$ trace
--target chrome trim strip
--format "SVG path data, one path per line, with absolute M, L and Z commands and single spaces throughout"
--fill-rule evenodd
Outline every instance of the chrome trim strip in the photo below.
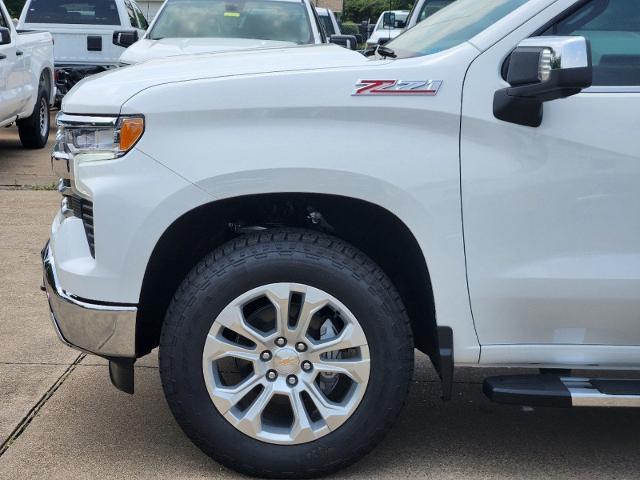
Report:
M 98 127 L 102 126 L 107 127 L 115 127 L 119 116 L 102 116 L 72 115 L 60 112 L 55 119 L 58 126 L 80 126 L 84 125 L 89 126 Z
M 640 86 L 593 86 L 583 90 L 582 93 L 640 93 Z
M 572 377 L 562 377 L 561 380 L 568 389 L 571 396 L 572 406 L 577 407 L 640 407 L 640 396 L 630 395 L 612 395 L 601 393 L 597 388 L 593 386 L 588 378 Z
M 66 179 L 70 180 L 73 178 L 71 165 L 72 165 L 68 154 L 60 151 L 54 150 L 51 157 L 51 164 L 54 174 L 58 176 L 62 179 Z
M 63 178 L 60 178 L 57 188 L 58 192 L 63 196 L 70 196 L 74 194 L 74 192 L 71 186 L 69 186 L 65 185 L 64 180 Z
M 48 242 L 42 252 L 44 284 L 55 329 L 62 342 L 78 350 L 109 358 L 136 358 L 135 344 L 137 307 L 133 306 L 103 305 L 78 300 L 67 293 L 60 286 L 54 260 Z

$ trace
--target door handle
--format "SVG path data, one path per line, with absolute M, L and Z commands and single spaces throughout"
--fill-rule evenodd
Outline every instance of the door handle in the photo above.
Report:
M 6 55 L 0 53 L 0 60 L 5 59 L 6 57 Z
M 17 50 L 16 52 L 16 56 L 22 56 L 24 52 L 20 50 Z

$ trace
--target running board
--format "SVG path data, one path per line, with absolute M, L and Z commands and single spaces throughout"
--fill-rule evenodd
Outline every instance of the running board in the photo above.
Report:
M 550 374 L 520 375 L 487 377 L 483 384 L 483 391 L 490 400 L 499 403 L 529 406 L 562 407 L 574 407 L 578 406 L 593 407 L 640 407 L 640 380 L 634 379 L 596 379 L 573 377 L 567 377 Z

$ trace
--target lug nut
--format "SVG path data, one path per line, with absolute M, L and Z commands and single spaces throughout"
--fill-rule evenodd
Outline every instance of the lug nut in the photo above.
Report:
M 279 337 L 275 340 L 275 344 L 280 347 L 284 347 L 285 346 L 287 342 L 285 338 L 283 337 Z
M 296 376 L 294 375 L 289 375 L 287 378 L 287 384 L 290 386 L 294 386 L 297 384 L 298 380 Z
M 276 371 L 274 370 L 268 370 L 266 374 L 266 378 L 270 381 L 274 381 L 276 380 L 278 375 Z
M 313 366 L 311 362 L 306 360 L 302 362 L 301 367 L 305 372 L 310 372 L 313 368 Z
M 271 352 L 267 351 L 263 351 L 260 356 L 261 360 L 266 361 L 267 361 L 271 360 L 272 356 Z
M 297 342 L 295 347 L 298 352 L 303 352 L 307 350 L 307 345 L 303 342 Z

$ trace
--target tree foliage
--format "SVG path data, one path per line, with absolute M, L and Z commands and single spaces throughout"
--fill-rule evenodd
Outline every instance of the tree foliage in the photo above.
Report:
M 20 17 L 19 16 L 26 0 L 4 0 L 5 5 L 7 8 L 11 17 L 14 18 Z
M 344 0 L 344 8 L 341 19 L 344 21 L 351 21 L 359 23 L 364 20 L 375 22 L 383 11 L 388 10 L 409 10 L 412 4 L 412 0 Z

